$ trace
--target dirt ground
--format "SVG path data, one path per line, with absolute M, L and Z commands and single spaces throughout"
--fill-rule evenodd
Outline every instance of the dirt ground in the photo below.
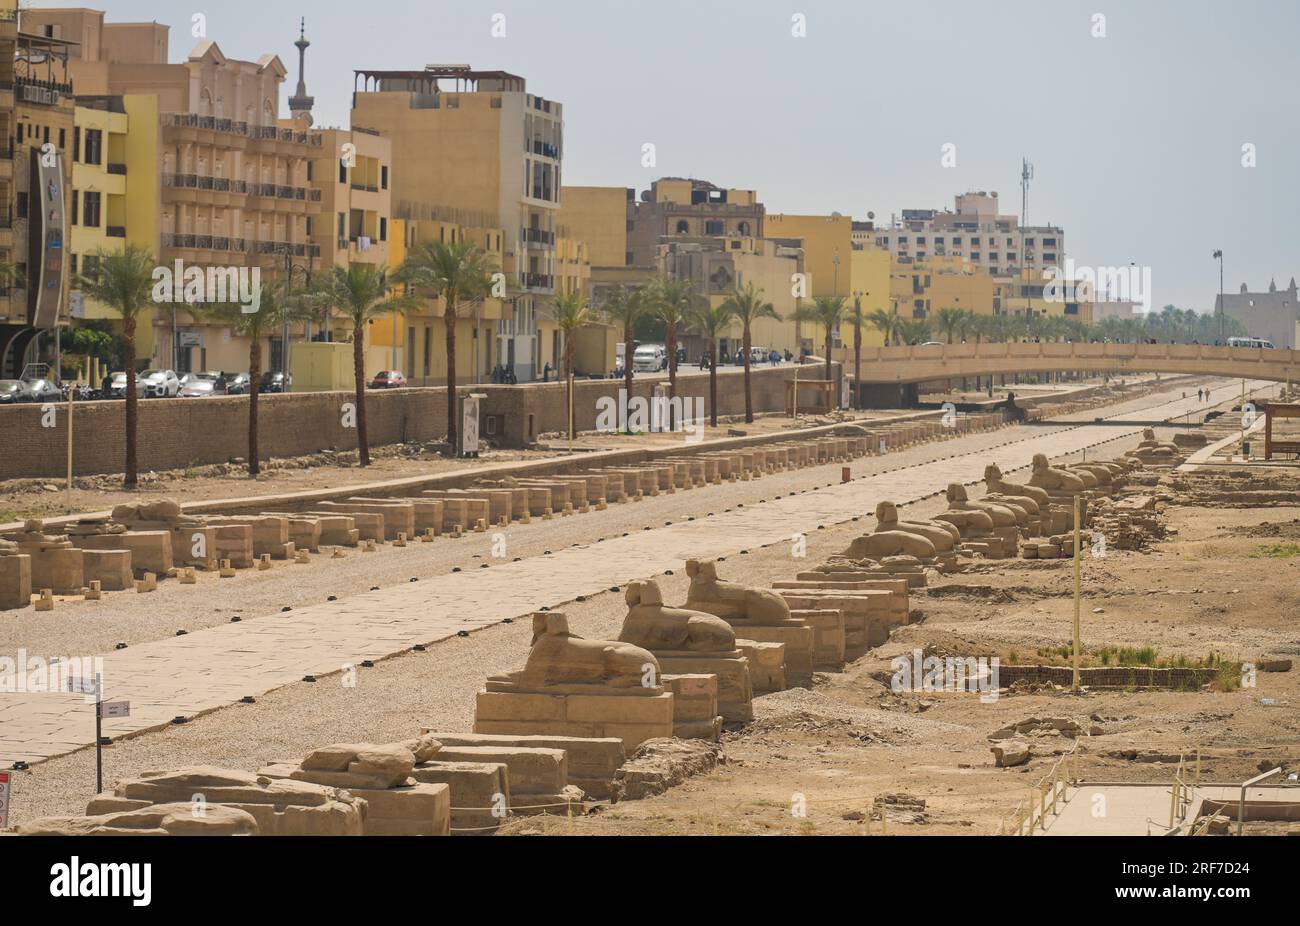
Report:
M 1079 770 L 1087 781 L 1169 782 L 1180 757 L 1200 755 L 1203 782 L 1240 782 L 1280 763 L 1289 774 L 1300 770 L 1300 671 L 1256 674 L 1256 687 L 1224 691 L 1091 690 L 1077 697 L 1065 691 L 1011 692 L 988 704 L 973 694 L 891 692 L 891 659 L 919 650 L 1035 662 L 1038 648 L 1068 644 L 1073 608 L 1069 562 L 1010 561 L 939 579 L 932 592 L 913 596 L 925 619 L 896 632 L 888 643 L 837 674 L 819 674 L 812 690 L 797 689 L 757 698 L 755 724 L 724 737 L 725 765 L 655 798 L 615 805 L 583 819 L 517 819 L 509 829 L 515 833 L 630 834 L 880 834 L 882 823 L 872 815 L 874 801 L 888 794 L 923 800 L 924 808 L 904 802 L 884 814 L 888 834 L 995 834 L 1016 805 L 1075 740 L 1058 734 L 1032 738 L 1032 759 L 1018 768 L 997 768 L 986 737 L 999 728 L 1030 718 L 1066 718 L 1081 725 Z M 1143 552 L 1115 551 L 1084 561 L 1082 637 L 1085 650 L 1104 646 L 1155 647 L 1160 658 L 1217 656 L 1247 662 L 1264 655 L 1300 655 L 1300 635 L 1296 626 L 1296 590 L 1300 575 L 1300 544 L 1278 545 L 1276 538 L 1300 538 L 1300 507 L 1193 507 L 1174 504 L 1163 513 L 1172 536 Z M 1300 489 L 1300 467 L 1267 481 Z M 1210 475 L 1180 482 L 1217 481 Z M 1300 828 L 1277 824 L 1278 833 Z

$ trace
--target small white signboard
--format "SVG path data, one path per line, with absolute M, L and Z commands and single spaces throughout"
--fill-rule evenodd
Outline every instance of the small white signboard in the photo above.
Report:
M 97 679 L 85 677 L 74 677 L 65 678 L 65 680 L 68 692 L 92 695 L 98 694 L 98 688 Z
M 130 702 L 126 701 L 114 701 L 102 703 L 102 718 L 124 718 L 130 716 Z

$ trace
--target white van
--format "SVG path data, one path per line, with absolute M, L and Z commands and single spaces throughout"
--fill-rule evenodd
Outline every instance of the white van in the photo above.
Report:
M 657 344 L 648 344 L 637 347 L 633 356 L 633 368 L 635 372 L 657 372 L 667 367 L 667 354 L 664 346 Z

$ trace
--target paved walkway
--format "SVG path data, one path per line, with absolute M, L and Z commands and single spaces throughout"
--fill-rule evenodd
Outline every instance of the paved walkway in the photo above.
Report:
M 1163 836 L 1169 831 L 1173 774 L 1171 770 L 1169 782 L 1161 784 L 1087 784 L 1070 788 L 1064 801 L 1058 800 L 1058 813 L 1046 815 L 1044 830 L 1035 833 L 1045 836 Z M 1175 817 L 1175 825 L 1195 820 L 1199 815 L 1204 801 L 1227 802 L 1235 808 L 1240 800 L 1240 785 L 1204 785 L 1192 790 L 1189 801 L 1182 809 L 1184 816 Z M 1300 787 L 1254 786 L 1247 791 L 1247 821 L 1251 802 L 1300 803 Z
M 995 461 L 1007 474 L 1026 468 L 1034 452 L 1056 458 L 1115 441 L 1139 431 L 1102 424 L 1044 433 L 1025 427 L 1022 438 L 989 450 L 960 452 L 960 441 L 934 447 L 937 454 L 950 449 L 953 455 L 758 505 L 513 562 L 433 578 L 269 616 L 133 646 L 103 655 L 105 699 L 130 701 L 131 717 L 104 721 L 104 735 L 119 737 L 162 727 L 178 716 L 191 717 L 300 680 L 306 675 L 325 676 L 367 659 L 376 660 L 552 606 L 632 580 L 683 568 L 685 559 L 730 556 L 763 545 L 790 542 L 794 534 L 845 522 L 855 515 L 870 515 L 880 499 L 906 503 L 940 494 L 950 482 L 975 485 L 987 464 Z M 78 695 L 0 692 L 0 768 L 20 759 L 32 763 L 94 744 L 94 709 Z M 1156 403 L 1115 420 L 1163 418 L 1202 406 L 1193 398 Z M 1240 390 L 1235 383 L 1215 391 L 1215 401 L 1226 401 Z

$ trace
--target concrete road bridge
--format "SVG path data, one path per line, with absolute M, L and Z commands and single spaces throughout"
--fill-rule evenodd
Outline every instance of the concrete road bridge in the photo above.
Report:
M 901 385 L 962 377 L 1080 371 L 1126 375 L 1149 373 L 1192 374 L 1283 382 L 1300 380 L 1300 350 L 1244 348 L 1170 344 L 1061 343 L 991 343 L 985 342 L 930 346 L 900 346 L 861 349 L 863 385 Z M 844 364 L 846 375 L 854 376 L 854 357 L 852 347 L 836 349 L 834 359 Z

